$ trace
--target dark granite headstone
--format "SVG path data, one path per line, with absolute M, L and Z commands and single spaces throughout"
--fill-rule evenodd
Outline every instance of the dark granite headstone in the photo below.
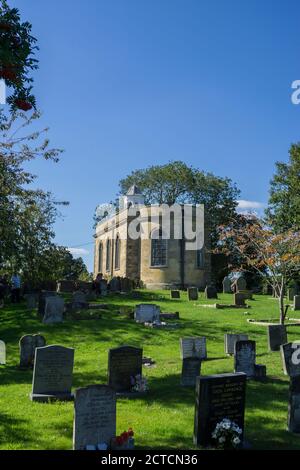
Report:
M 295 376 L 300 375 L 300 342 L 292 342 L 294 343 L 289 343 L 281 345 L 280 348 L 283 366 L 284 374 L 291 377 Z
M 73 438 L 73 450 L 84 450 L 91 445 L 97 448 L 98 444 L 106 443 L 109 447 L 111 439 L 116 436 L 116 394 L 113 389 L 105 385 L 92 385 L 84 388 L 80 388 L 75 391 Z
M 289 396 L 288 411 L 288 423 L 287 427 L 289 432 L 300 434 L 300 375 L 290 378 Z
M 294 302 L 293 307 L 294 311 L 300 310 L 300 295 L 295 295 L 294 298 Z
M 108 385 L 113 388 L 117 392 L 130 392 L 132 387 L 132 379 L 142 374 L 142 367 L 143 349 L 129 346 L 123 346 L 109 350 L 108 359 Z
M 254 377 L 255 375 L 256 348 L 256 341 L 246 340 L 244 341 L 239 341 L 235 342 L 234 363 L 234 369 L 235 373 L 241 372 L 245 373 L 249 377 Z
M 237 292 L 242 291 L 247 289 L 247 285 L 246 280 L 243 276 L 239 276 L 241 277 L 237 278 L 236 283 Z
M 235 354 L 234 353 L 234 350 L 235 344 L 237 341 L 248 340 L 248 335 L 244 334 L 238 334 L 228 333 L 224 335 L 224 339 L 225 353 L 231 355 Z
M 43 317 L 45 313 L 46 299 L 48 297 L 57 295 L 55 291 L 42 291 L 39 293 L 38 308 L 38 315 Z
M 180 297 L 180 291 L 178 290 L 171 290 L 171 294 L 170 292 L 171 299 L 179 299 Z
M 245 299 L 245 295 L 241 293 L 238 292 L 233 294 L 234 300 L 234 305 L 239 306 L 245 306 L 246 308 Z
M 278 351 L 280 350 L 280 346 L 287 343 L 287 335 L 286 326 L 284 325 L 268 325 L 267 329 L 268 333 L 268 346 L 270 351 Z
M 200 377 L 201 363 L 201 359 L 200 359 L 196 357 L 189 357 L 182 360 L 181 385 L 187 387 L 195 387 L 196 383 L 196 379 L 199 375 Z
M 36 334 L 34 335 L 26 335 L 22 336 L 19 342 L 20 352 L 20 368 L 32 368 L 34 364 L 35 352 L 35 348 L 42 347 L 46 346 L 46 341 L 43 335 Z
M 50 346 L 36 348 L 35 355 L 35 361 L 33 375 L 32 394 L 31 392 L 30 398 L 34 401 L 46 402 L 52 400 L 72 400 L 73 396 L 71 393 L 74 357 L 74 349 L 56 345 L 52 345 Z
M 188 300 L 190 301 L 194 301 L 198 300 L 198 288 L 196 287 L 189 287 L 187 290 L 188 296 Z
M 217 293 L 217 289 L 213 286 L 206 286 L 205 290 L 204 295 L 206 299 L 217 299 L 218 297 Z
M 197 377 L 196 388 L 195 419 L 194 417 L 194 445 L 207 447 L 214 444 L 212 436 L 217 424 L 226 418 L 231 420 L 244 430 L 245 397 L 247 376 L 243 373 L 230 374 L 225 374 Z M 243 434 L 240 439 L 243 441 Z
M 64 305 L 64 299 L 60 297 L 56 296 L 52 296 L 50 297 L 46 297 L 45 313 L 43 319 L 43 323 L 45 324 L 49 324 L 60 323 L 63 321 Z
M 120 278 L 116 277 L 113 277 L 109 284 L 111 293 L 112 292 L 119 292 L 121 289 L 121 285 Z

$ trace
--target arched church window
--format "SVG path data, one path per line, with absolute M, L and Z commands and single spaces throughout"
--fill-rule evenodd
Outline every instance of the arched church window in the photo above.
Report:
M 103 255 L 103 245 L 101 241 L 98 248 L 98 271 L 99 273 L 102 272 Z
M 151 265 L 152 267 L 161 266 L 166 266 L 167 264 L 167 239 L 163 238 L 163 235 L 161 230 L 156 230 L 152 232 L 151 237 Z
M 115 269 L 119 269 L 120 267 L 120 252 L 121 244 L 119 235 L 117 235 L 115 242 Z
M 111 241 L 109 238 L 106 243 L 106 271 L 110 271 L 111 265 Z

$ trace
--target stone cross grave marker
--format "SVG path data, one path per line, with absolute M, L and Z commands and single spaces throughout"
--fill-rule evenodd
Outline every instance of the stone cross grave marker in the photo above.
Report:
M 129 346 L 122 346 L 120 347 L 109 350 L 108 359 L 108 385 L 118 393 L 127 393 L 131 392 L 132 386 L 132 379 L 138 375 L 142 375 L 142 365 L 143 349 Z
M 235 373 L 241 372 L 245 373 L 249 377 L 254 377 L 255 375 L 256 350 L 256 345 L 255 341 L 247 340 L 243 341 L 239 341 L 235 342 L 234 363 L 234 369 Z

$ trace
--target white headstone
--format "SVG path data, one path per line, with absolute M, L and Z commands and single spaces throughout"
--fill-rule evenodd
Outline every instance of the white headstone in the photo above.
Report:
M 190 357 L 197 358 L 202 359 L 202 360 L 207 358 L 206 337 L 185 337 L 180 339 L 181 359 L 192 358 Z
M 136 321 L 137 322 L 141 323 L 159 321 L 160 319 L 160 307 L 156 305 L 152 304 L 140 304 L 136 306 L 135 311 L 134 317 Z

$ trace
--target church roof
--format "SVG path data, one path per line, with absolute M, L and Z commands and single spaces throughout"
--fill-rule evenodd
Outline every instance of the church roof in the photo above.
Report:
M 139 188 L 138 188 L 135 184 L 131 186 L 127 192 L 126 195 L 131 196 L 136 195 L 140 195 L 142 194 Z

